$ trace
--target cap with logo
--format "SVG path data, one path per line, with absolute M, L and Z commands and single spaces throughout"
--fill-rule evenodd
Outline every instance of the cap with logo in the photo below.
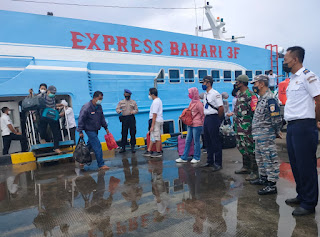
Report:
M 269 81 L 269 77 L 265 75 L 261 74 L 256 76 L 255 76 L 252 82 L 250 83 L 253 84 L 258 81 Z
M 48 87 L 48 91 L 49 91 L 54 94 L 55 94 L 57 90 L 55 86 L 51 85 Z

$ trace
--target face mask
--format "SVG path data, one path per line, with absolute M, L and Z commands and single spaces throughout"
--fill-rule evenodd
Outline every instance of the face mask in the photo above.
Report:
M 98 100 L 97 102 L 96 100 L 96 105 L 101 105 L 102 101 L 103 100 Z
M 202 85 L 202 88 L 203 90 L 207 90 L 207 85 Z
M 148 95 L 149 100 L 152 100 L 152 96 L 150 95 Z
M 55 97 L 55 94 L 50 93 L 48 96 L 48 97 L 53 98 Z
M 11 111 L 8 111 L 8 115 L 12 114 L 11 113 Z
M 187 96 L 191 99 L 192 99 L 192 95 L 190 94 Z
M 290 67 L 289 68 L 288 63 L 284 63 L 283 66 L 283 71 L 287 73 L 290 73 L 292 69 L 292 67 Z
M 130 96 L 125 96 L 126 101 L 127 100 L 130 100 Z
M 44 94 L 42 93 L 46 93 L 46 90 L 42 89 L 41 88 L 40 93 Z
M 254 93 L 259 94 L 259 90 L 258 86 L 253 86 L 252 88 Z

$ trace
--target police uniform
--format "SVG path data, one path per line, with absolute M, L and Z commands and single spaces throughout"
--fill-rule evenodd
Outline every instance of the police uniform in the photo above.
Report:
M 315 102 L 314 97 L 320 95 L 320 79 L 313 73 L 303 67 L 290 77 L 290 81 L 287 90 L 287 99 L 285 107 L 284 116 L 285 120 L 288 122 L 287 131 L 287 146 L 289 158 L 296 184 L 297 198 L 300 202 L 301 207 L 307 210 L 313 210 L 317 204 L 318 200 L 318 185 L 316 153 L 318 142 L 318 131 L 315 118 Z
M 248 89 L 244 92 L 238 91 L 237 94 L 237 99 L 234 110 L 234 126 L 236 137 L 237 143 L 237 147 L 239 151 L 243 157 L 243 168 L 234 172 L 237 174 L 251 173 L 252 174 L 245 179 L 250 180 L 257 178 L 253 176 L 257 176 L 258 170 L 254 154 L 254 141 L 252 135 L 252 122 L 254 111 L 256 107 L 257 103 L 257 98 L 255 93 Z M 236 79 L 241 82 L 248 82 L 249 78 L 245 75 L 241 75 Z
M 282 120 L 280 114 L 280 108 L 278 103 L 273 92 L 269 88 L 264 95 L 260 96 L 254 115 L 252 123 L 252 132 L 253 138 L 255 142 L 255 156 L 259 171 L 260 180 L 256 181 L 261 183 L 259 184 L 264 184 L 270 188 L 265 188 L 259 191 L 259 194 L 275 193 L 277 192 L 275 184 L 279 178 L 279 165 L 277 151 L 275 142 L 276 136 L 280 133 L 280 129 L 282 124 Z M 258 78 L 253 81 L 253 83 L 257 81 L 268 81 L 268 77 L 263 75 L 259 75 Z
M 130 143 L 133 150 L 131 151 L 134 151 L 134 147 L 136 143 L 136 137 L 135 139 L 136 131 L 136 122 L 135 117 L 134 115 L 138 113 L 138 109 L 137 104 L 135 101 L 130 98 L 129 99 L 129 100 L 125 99 L 120 101 L 116 107 L 116 111 L 119 115 L 121 112 L 121 116 L 119 118 L 122 123 L 122 151 L 124 151 L 127 143 L 128 129 L 130 129 L 130 138 L 131 136 Z M 131 96 L 132 92 L 130 90 L 126 89 L 123 91 Z
M 206 144 L 207 152 L 207 163 L 211 166 L 216 165 L 222 167 L 222 145 L 221 140 L 219 134 L 219 130 L 221 122 L 218 113 L 218 108 L 223 105 L 222 97 L 217 90 L 211 89 L 210 91 L 205 93 L 204 98 L 204 112 L 205 116 L 204 125 L 203 130 L 204 128 L 204 135 Z

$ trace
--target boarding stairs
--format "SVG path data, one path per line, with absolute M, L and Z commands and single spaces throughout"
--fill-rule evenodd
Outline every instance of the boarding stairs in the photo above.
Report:
M 271 65 L 270 69 L 272 69 L 275 74 L 278 75 L 279 69 L 279 56 L 278 45 L 275 45 L 269 44 L 265 46 L 265 50 L 266 49 L 270 50 L 270 57 Z M 277 77 L 277 85 L 279 84 L 279 80 Z
M 60 130 L 62 139 L 59 143 L 59 147 L 63 152 L 62 154 L 58 154 L 53 151 L 54 146 L 53 142 L 45 143 L 40 145 L 40 136 L 34 123 L 36 115 L 36 111 L 28 111 L 26 121 L 26 134 L 29 146 L 29 151 L 33 153 L 38 163 L 49 162 L 56 161 L 62 159 L 69 159 L 73 157 L 73 148 L 74 142 L 71 138 L 69 129 L 65 129 L 60 118 L 59 120 Z M 65 119 L 67 127 L 69 127 L 68 124 L 67 114 L 65 112 Z

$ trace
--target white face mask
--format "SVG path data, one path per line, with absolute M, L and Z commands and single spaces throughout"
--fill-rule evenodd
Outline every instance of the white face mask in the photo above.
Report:
M 12 114 L 11 113 L 11 111 L 8 111 L 8 115 Z
M 149 100 L 152 100 L 152 96 L 150 95 L 148 95 Z
M 44 94 L 42 93 L 46 93 L 46 90 L 42 89 L 41 88 L 40 93 Z
M 99 100 L 96 102 L 97 105 L 101 105 L 102 101 L 103 100 Z

